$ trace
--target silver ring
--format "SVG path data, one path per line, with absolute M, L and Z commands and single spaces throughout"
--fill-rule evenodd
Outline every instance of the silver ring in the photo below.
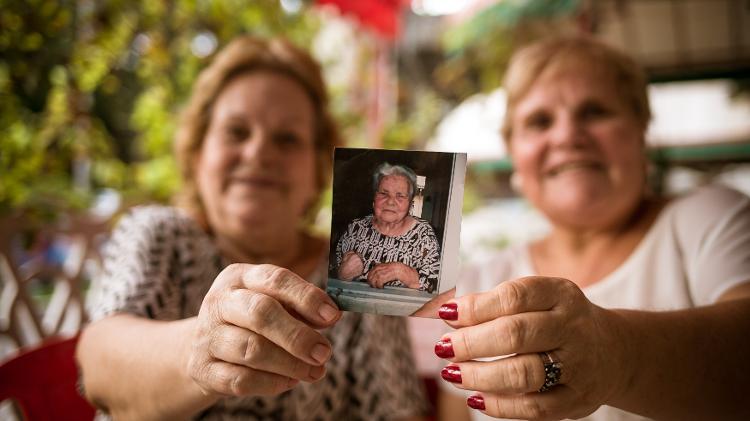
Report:
M 539 392 L 544 392 L 557 385 L 560 381 L 562 373 L 562 363 L 554 360 L 550 352 L 543 352 L 539 353 L 543 363 L 545 375 L 543 386 L 539 390 Z

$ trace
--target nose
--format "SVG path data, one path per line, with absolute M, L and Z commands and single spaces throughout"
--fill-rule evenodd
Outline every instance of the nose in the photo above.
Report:
M 246 161 L 258 161 L 262 163 L 268 163 L 278 158 L 278 149 L 274 143 L 272 138 L 269 132 L 261 128 L 256 128 L 251 135 L 245 142 L 242 149 L 242 158 Z
M 551 143 L 556 146 L 577 148 L 585 146 L 586 142 L 586 136 L 585 131 L 581 123 L 571 114 L 566 112 L 558 115 L 550 132 Z

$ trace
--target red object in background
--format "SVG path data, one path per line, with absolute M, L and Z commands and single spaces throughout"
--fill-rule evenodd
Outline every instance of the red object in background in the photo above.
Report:
M 360 21 L 363 26 L 369 27 L 388 39 L 394 39 L 398 37 L 400 30 L 400 24 L 402 8 L 410 2 L 407 0 L 316 0 L 317 4 L 324 5 L 334 5 L 343 14 L 348 14 L 353 15 Z
M 0 365 L 0 402 L 9 399 L 14 399 L 19 405 L 27 420 L 33 421 L 58 420 L 93 420 L 96 410 L 83 398 L 77 392 L 78 373 L 74 357 L 78 336 L 70 338 L 46 340 L 43 344 L 23 352 Z

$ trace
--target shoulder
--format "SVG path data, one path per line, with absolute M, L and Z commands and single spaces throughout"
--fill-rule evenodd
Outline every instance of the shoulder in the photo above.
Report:
M 354 219 L 350 222 L 349 227 L 368 227 L 372 225 L 372 220 L 373 216 L 371 215 L 367 215 L 367 216 L 359 218 Z
M 128 240 L 157 241 L 162 243 L 171 239 L 176 239 L 186 237 L 207 237 L 206 233 L 200 227 L 197 222 L 180 209 L 174 207 L 159 205 L 147 205 L 134 207 L 121 217 L 113 230 L 111 241 L 120 242 Z
M 159 205 L 145 205 L 135 207 L 129 210 L 120 220 L 116 226 L 121 227 L 143 229 L 162 230 L 166 228 L 185 228 L 193 230 L 200 229 L 197 223 L 183 211 L 174 207 Z
M 412 217 L 415 221 L 415 225 L 413 229 L 421 232 L 433 234 L 434 236 L 434 230 L 430 223 L 426 220 L 418 217 Z
M 721 185 L 715 184 L 699 188 L 693 192 L 675 199 L 670 203 L 665 211 L 678 227 L 684 227 L 694 230 L 698 228 L 712 228 L 721 221 L 738 213 L 746 212 L 750 207 L 750 198 L 737 190 Z

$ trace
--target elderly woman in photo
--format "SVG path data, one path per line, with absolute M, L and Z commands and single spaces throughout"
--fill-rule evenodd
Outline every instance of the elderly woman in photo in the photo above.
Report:
M 508 102 L 503 131 L 523 195 L 550 220 L 551 232 L 533 243 L 514 246 L 465 272 L 456 297 L 440 307 L 439 315 L 455 328 L 436 344 L 435 353 L 451 362 L 442 371 L 444 378 L 469 394 L 467 401 L 459 401 L 465 418 L 467 403 L 475 416 L 547 420 L 586 417 L 591 420 L 640 420 L 644 418 L 682 420 L 750 420 L 750 407 L 747 403 L 750 344 L 750 198 L 726 187 L 709 186 L 672 200 L 656 196 L 647 190 L 645 136 L 650 116 L 645 75 L 629 57 L 587 37 L 545 40 L 517 52 L 505 77 Z M 504 359 L 478 360 L 501 355 Z
M 352 221 L 337 243 L 336 258 L 339 278 L 346 281 L 363 279 L 376 288 L 391 285 L 433 292 L 437 285 L 440 262 L 439 244 L 433 229 L 427 221 L 408 214 L 417 189 L 415 172 L 406 166 L 383 163 L 375 171 L 373 175 L 374 196 L 373 201 L 373 214 Z
M 91 313 L 92 323 L 84 331 L 77 351 L 86 395 L 97 407 L 117 420 L 187 419 L 226 420 L 254 419 L 275 420 L 414 419 L 425 408 L 420 382 L 414 370 L 403 319 L 355 313 L 342 314 L 322 289 L 327 269 L 327 240 L 310 235 L 304 227 L 329 179 L 337 133 L 327 109 L 327 95 L 319 67 L 307 53 L 281 39 L 264 40 L 243 35 L 225 47 L 199 77 L 177 134 L 176 149 L 183 176 L 182 207 L 152 206 L 136 208 L 119 222 L 105 251 L 104 276 L 95 280 Z

